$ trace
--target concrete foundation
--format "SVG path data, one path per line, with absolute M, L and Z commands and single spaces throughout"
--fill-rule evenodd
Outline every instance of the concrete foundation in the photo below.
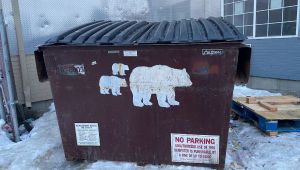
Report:
M 247 87 L 255 89 L 260 89 L 267 90 L 273 92 L 279 92 L 283 94 L 284 95 L 292 95 L 300 97 L 300 81 L 285 80 L 281 79 L 277 79 L 258 77 L 250 77 Z
M 49 107 L 53 101 L 54 100 L 44 100 L 46 101 L 41 101 L 32 103 L 32 107 L 27 109 L 27 113 L 29 117 L 37 118 L 41 116 L 42 116 L 42 114 L 48 111 L 49 111 Z

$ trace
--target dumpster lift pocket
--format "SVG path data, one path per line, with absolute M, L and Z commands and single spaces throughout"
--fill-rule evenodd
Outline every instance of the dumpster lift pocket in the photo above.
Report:
M 250 68 L 251 52 L 251 48 L 249 47 L 241 47 L 240 49 L 239 47 L 239 51 L 238 60 L 237 69 L 235 83 L 242 84 L 243 84 L 247 83 L 249 78 L 250 72 Z
M 38 77 L 40 82 L 44 82 L 48 80 L 48 77 L 45 64 L 43 53 L 43 52 L 38 50 L 33 53 L 35 53 L 35 57 L 37 70 Z

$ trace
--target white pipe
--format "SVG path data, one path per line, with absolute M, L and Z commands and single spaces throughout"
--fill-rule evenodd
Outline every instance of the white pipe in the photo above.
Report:
M 20 137 L 18 128 L 18 124 L 16 108 L 15 94 L 13 81 L 12 77 L 12 73 L 11 62 L 8 44 L 6 29 L 4 21 L 2 4 L 2 0 L 0 0 L 0 29 L 2 44 L 3 54 L 3 58 L 5 73 L 7 81 L 9 98 L 9 102 L 8 103 L 10 110 L 13 126 L 14 133 L 14 137 L 16 142 L 20 141 Z
M 22 86 L 24 97 L 26 107 L 32 107 L 31 98 L 31 89 L 29 79 L 27 64 L 26 59 L 25 49 L 23 40 L 23 36 L 21 23 L 20 12 L 19 4 L 19 0 L 11 0 L 12 4 L 13 15 L 15 27 L 17 44 L 18 45 L 19 61 L 21 73 Z
M 6 120 L 5 114 L 6 115 L 5 113 L 3 100 L 4 98 L 3 97 L 4 93 L 3 95 L 1 90 L 0 93 L 0 119 L 3 119 L 5 122 Z M 2 77 L 0 77 L 0 89 L 2 89 L 2 85 L 3 81 L 2 83 Z M 2 69 L 1 71 L 1 75 L 0 76 L 2 76 Z

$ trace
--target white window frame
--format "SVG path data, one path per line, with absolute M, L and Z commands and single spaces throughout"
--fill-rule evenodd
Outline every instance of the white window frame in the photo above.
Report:
M 254 0 L 253 15 L 253 36 L 248 37 L 248 39 L 264 39 L 281 38 L 292 38 L 299 37 L 299 19 L 300 7 L 299 9 L 300 4 L 300 0 L 297 1 L 297 9 L 296 26 L 296 35 L 289 35 L 283 36 L 285 35 L 278 36 L 274 36 L 260 37 L 256 37 L 256 5 L 258 0 Z M 221 0 L 221 16 L 223 17 L 225 16 L 224 11 L 225 0 Z M 293 21 L 286 21 L 289 22 L 295 22 Z M 234 16 L 234 12 L 233 10 L 233 15 L 231 16 Z M 287 23 L 282 21 L 281 23 Z M 279 8 L 282 9 L 284 8 Z M 270 23 L 265 23 L 268 24 Z M 243 27 L 245 26 L 244 24 Z M 244 0 L 240 0 L 242 1 Z M 234 4 L 234 2 L 232 3 Z M 234 9 L 234 5 L 233 6 Z

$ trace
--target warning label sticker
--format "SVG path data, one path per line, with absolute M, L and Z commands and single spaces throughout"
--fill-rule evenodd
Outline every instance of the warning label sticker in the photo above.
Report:
M 98 123 L 75 123 L 75 129 L 77 145 L 80 146 L 100 146 L 100 141 L 99 132 Z
M 203 135 L 181 134 L 176 134 L 172 133 L 171 136 L 171 154 L 172 162 L 176 162 L 197 163 L 214 164 L 218 164 L 219 162 L 219 136 L 213 135 Z

